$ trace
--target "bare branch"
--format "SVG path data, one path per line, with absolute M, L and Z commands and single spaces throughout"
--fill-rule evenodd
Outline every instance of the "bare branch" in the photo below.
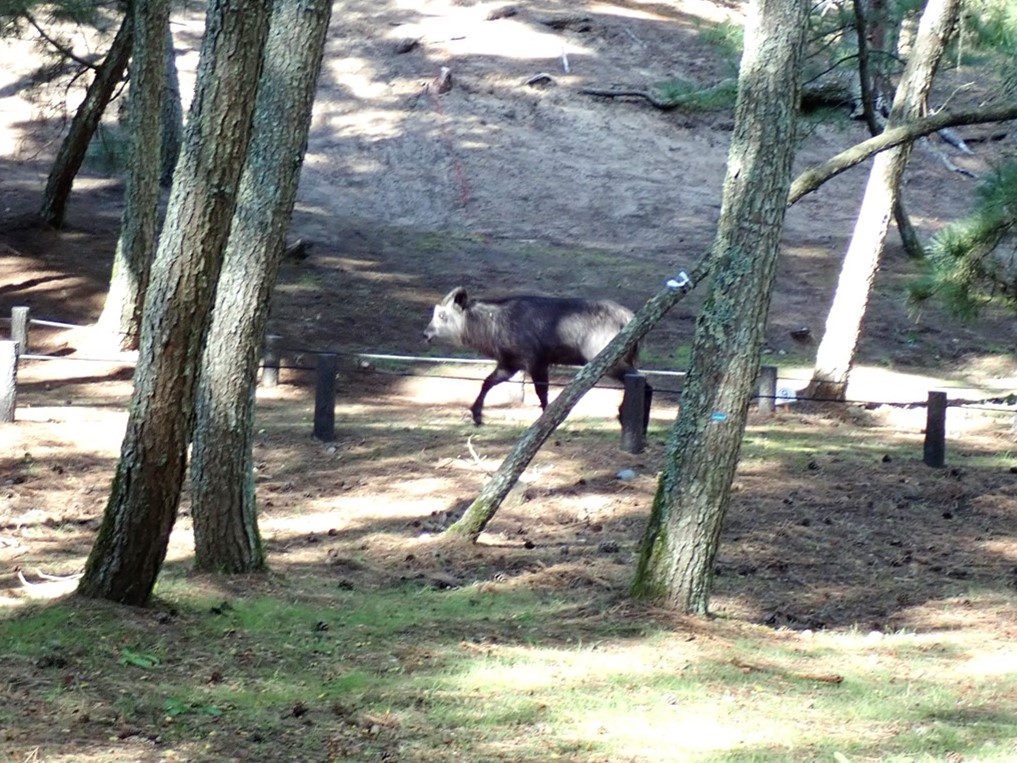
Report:
M 789 206 L 817 189 L 826 182 L 877 153 L 925 136 L 949 127 L 1005 121 L 1017 119 L 1017 104 L 996 105 L 968 111 L 942 111 L 930 116 L 887 130 L 881 134 L 860 143 L 836 155 L 827 161 L 806 170 L 797 177 L 792 184 L 788 200 Z

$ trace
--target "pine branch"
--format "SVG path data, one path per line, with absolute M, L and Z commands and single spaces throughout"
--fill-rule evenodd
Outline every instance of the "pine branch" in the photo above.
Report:
M 22 11 L 23 15 L 40 36 L 60 53 L 65 57 L 88 69 L 95 70 L 98 68 L 97 64 L 88 61 L 78 56 L 68 47 L 46 33 L 30 12 L 27 9 Z
M 888 130 L 877 136 L 864 141 L 801 173 L 792 184 L 788 200 L 789 206 L 817 189 L 826 182 L 877 153 L 931 134 L 948 127 L 996 122 L 1017 119 L 1017 102 L 1012 104 L 996 105 L 968 111 L 942 111 L 930 116 Z

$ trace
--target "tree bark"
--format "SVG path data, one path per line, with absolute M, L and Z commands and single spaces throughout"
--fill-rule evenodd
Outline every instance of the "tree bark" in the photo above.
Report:
M 136 605 L 147 603 L 164 559 L 178 507 L 193 424 L 194 393 L 200 357 L 248 143 L 270 7 L 270 0 L 212 0 L 209 5 L 197 76 L 197 87 L 185 134 L 185 141 L 145 304 L 140 352 L 126 433 L 110 497 L 78 591 L 82 595 Z
M 858 68 L 864 119 L 871 135 L 875 136 L 881 133 L 884 127 L 881 115 L 877 115 L 875 106 L 876 100 L 876 91 L 869 63 L 869 30 L 872 26 L 866 17 L 863 0 L 854 0 L 853 4 L 858 50 Z M 894 217 L 904 248 L 910 258 L 917 259 L 924 257 L 924 251 L 917 233 L 907 213 L 899 193 L 895 201 Z M 877 35 L 884 36 L 881 31 Z M 877 34 L 874 29 L 873 36 Z
M 881 127 L 876 116 L 876 94 L 874 86 L 874 79 L 870 65 L 870 52 L 869 37 L 870 29 L 874 28 L 867 15 L 864 0 L 852 0 L 858 55 L 858 70 L 860 94 L 863 117 L 871 135 L 875 136 L 881 132 Z
M 163 89 L 167 51 L 170 0 L 136 0 L 128 12 L 134 23 L 134 53 L 132 59 L 128 117 L 130 138 L 125 186 L 125 202 L 120 235 L 115 252 L 107 296 L 98 326 L 112 337 L 120 350 L 137 350 L 140 336 L 141 311 L 156 243 L 161 166 L 160 159 Z
M 745 50 L 739 75 L 739 93 L 718 230 L 711 255 L 712 280 L 696 326 L 689 373 L 683 390 L 678 418 L 669 438 L 668 453 L 641 546 L 640 559 L 632 590 L 635 596 L 655 599 L 683 613 L 707 613 L 715 557 L 755 382 L 775 274 L 791 176 L 808 0 L 759 0 L 751 6 L 745 32 Z
M 219 283 L 210 331 L 204 352 L 196 402 L 196 424 L 192 450 L 191 487 L 197 569 L 233 573 L 257 571 L 265 566 L 257 522 L 253 473 L 254 387 L 271 292 L 280 266 L 286 230 L 294 204 L 331 9 L 331 0 L 276 0 L 266 44 L 266 67 L 258 89 L 253 133 Z
M 899 183 L 909 157 L 911 144 L 906 143 L 875 156 L 856 225 L 841 271 L 823 337 L 818 348 L 813 376 L 803 396 L 819 400 L 844 401 L 868 302 L 890 221 L 898 196 Z M 888 125 L 892 127 L 918 119 L 924 109 L 935 72 L 957 18 L 959 0 L 928 0 L 920 23 L 915 46 L 897 90 Z
M 127 11 L 107 55 L 99 67 L 82 103 L 73 117 L 69 131 L 61 144 L 48 177 L 39 214 L 43 223 L 57 229 L 63 226 L 67 204 L 74 180 L 83 162 L 89 144 L 118 83 L 122 81 L 131 52 L 133 41 L 132 13 Z

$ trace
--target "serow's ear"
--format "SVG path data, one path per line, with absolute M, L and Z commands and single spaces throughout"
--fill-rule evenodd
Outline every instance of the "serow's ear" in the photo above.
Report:
M 468 295 L 466 289 L 461 286 L 455 288 L 447 295 L 442 304 L 447 305 L 453 303 L 461 308 L 465 308 L 468 301 Z

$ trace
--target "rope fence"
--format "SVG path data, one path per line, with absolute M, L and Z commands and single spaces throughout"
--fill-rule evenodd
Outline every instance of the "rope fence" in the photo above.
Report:
M 266 387 L 278 386 L 280 370 L 316 373 L 314 427 L 313 436 L 324 441 L 335 440 L 334 410 L 340 357 L 354 362 L 357 370 L 387 376 L 469 381 L 480 381 L 477 377 L 427 373 L 376 368 L 373 363 L 456 365 L 491 365 L 491 359 L 419 356 L 379 353 L 325 351 L 309 348 L 283 348 L 281 335 L 265 336 L 260 385 Z M 907 409 L 927 408 L 923 461 L 930 466 L 943 466 L 945 462 L 945 420 L 947 407 L 956 407 L 970 410 L 999 411 L 1017 407 L 1017 392 L 981 399 L 949 399 L 946 391 L 930 390 L 926 401 L 835 400 L 801 397 L 794 387 L 778 387 L 778 381 L 802 381 L 779 376 L 777 367 L 763 365 L 760 371 L 754 398 L 761 413 L 772 413 L 777 405 L 805 402 L 859 406 L 869 409 L 884 407 Z M 62 322 L 30 318 L 29 307 L 13 307 L 10 319 L 0 317 L 0 322 L 10 325 L 10 341 L 0 340 L 0 424 L 15 420 L 18 361 L 67 361 L 134 366 L 131 358 L 73 357 L 28 353 L 30 326 L 64 329 L 78 329 L 87 327 Z M 681 387 L 648 387 L 646 377 L 683 380 L 688 372 L 680 370 L 643 369 L 626 377 L 621 409 L 622 449 L 632 453 L 641 452 L 645 446 L 646 426 L 652 393 L 680 395 Z M 284 353 L 292 357 L 314 356 L 317 361 L 312 365 L 282 362 Z M 520 396 L 525 378 L 508 380 L 520 386 Z M 559 388 L 565 385 L 552 381 L 549 386 Z

